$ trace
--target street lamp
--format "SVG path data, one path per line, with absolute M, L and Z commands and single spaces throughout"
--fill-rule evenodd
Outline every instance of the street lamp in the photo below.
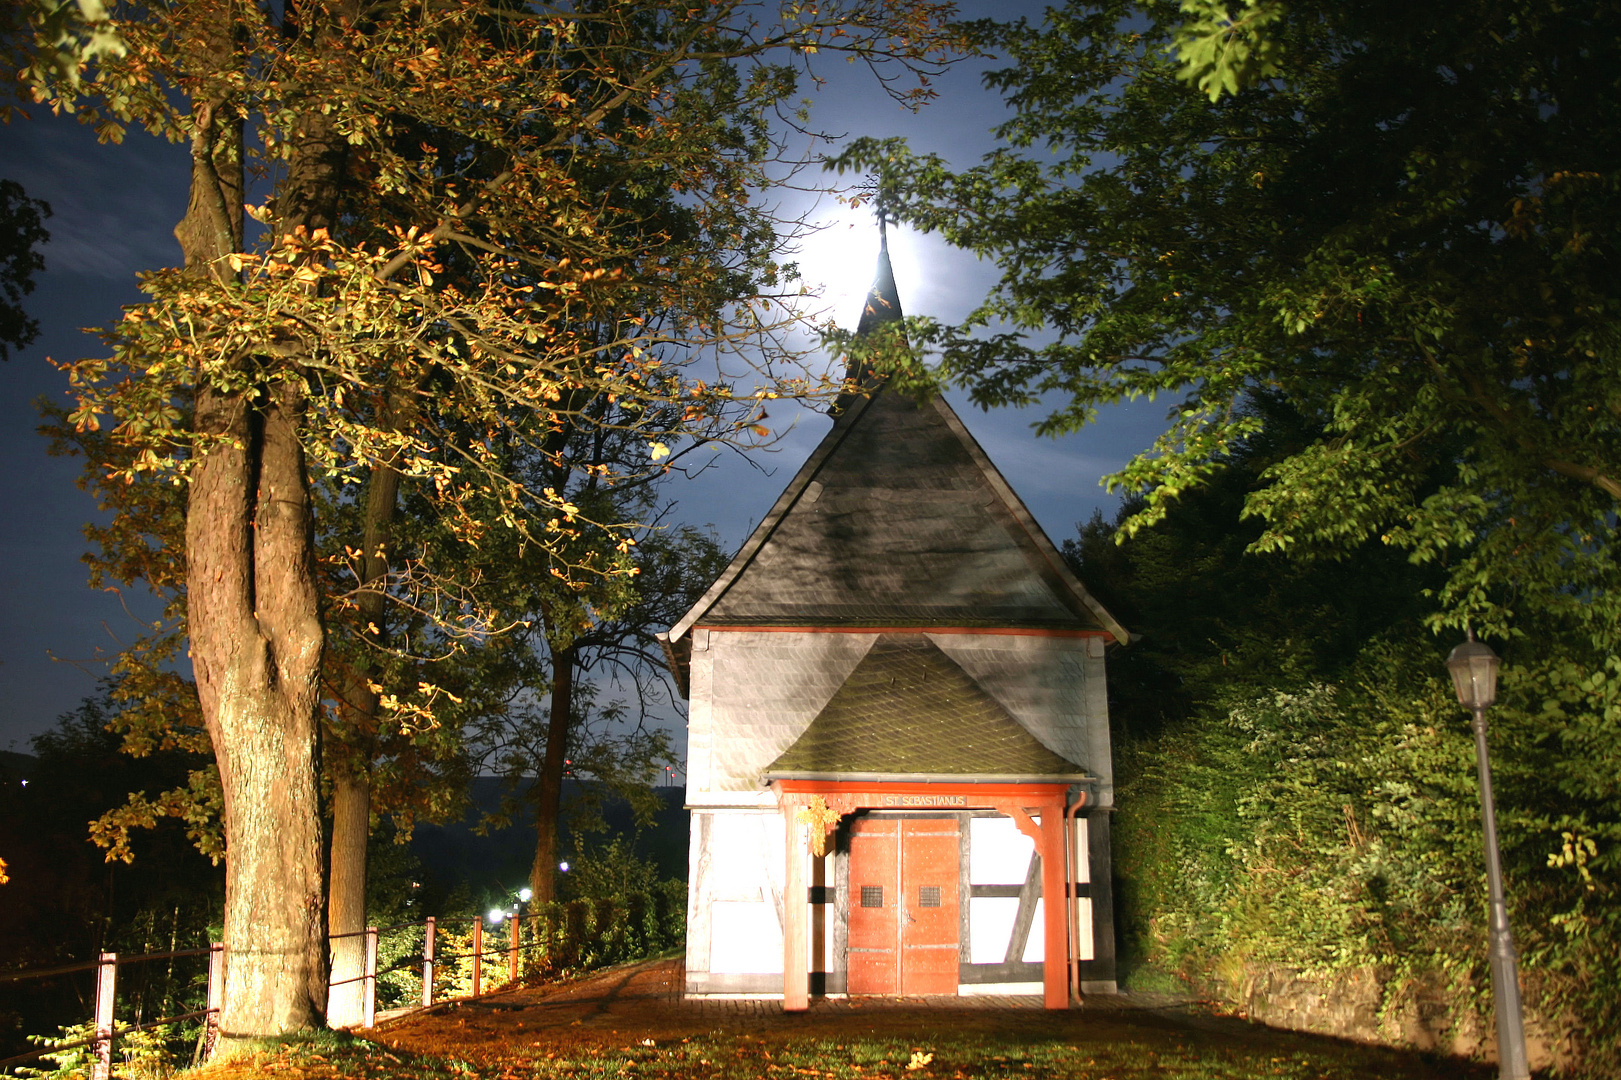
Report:
M 1485 712 L 1494 702 L 1500 658 L 1485 644 L 1475 641 L 1471 630 L 1466 641 L 1453 649 L 1446 662 L 1461 704 L 1472 712 L 1480 790 L 1489 896 L 1490 948 L 1489 958 L 1495 996 L 1500 1079 L 1505 1080 L 1530 1080 L 1518 983 L 1516 955 L 1504 899 L 1487 742 Z

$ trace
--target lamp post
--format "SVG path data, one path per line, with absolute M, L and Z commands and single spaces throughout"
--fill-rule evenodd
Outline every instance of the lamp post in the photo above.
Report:
M 1495 996 L 1500 1079 L 1505 1080 L 1530 1080 L 1517 972 L 1517 960 L 1504 898 L 1486 732 L 1485 710 L 1494 703 L 1499 657 L 1485 644 L 1475 641 L 1471 630 L 1466 641 L 1453 649 L 1446 662 L 1461 704 L 1472 712 L 1482 812 L 1489 895 L 1490 965 Z

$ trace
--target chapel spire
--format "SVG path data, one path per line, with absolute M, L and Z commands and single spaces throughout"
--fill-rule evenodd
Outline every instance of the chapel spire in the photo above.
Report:
M 857 327 L 856 338 L 861 338 L 880 325 L 901 320 L 903 315 L 891 263 L 887 242 L 887 203 L 880 189 L 875 195 L 876 212 L 880 233 L 880 248 L 874 280 L 865 299 Z M 870 364 L 864 364 L 858 372 L 852 357 L 846 360 L 846 379 L 862 387 L 870 387 L 876 377 Z M 839 410 L 849 407 L 851 394 L 841 394 L 836 404 Z
M 892 268 L 887 243 L 887 208 L 881 194 L 877 201 L 877 214 L 881 243 L 875 277 L 864 304 L 857 329 L 857 337 L 863 336 L 876 326 L 902 318 L 902 312 Z

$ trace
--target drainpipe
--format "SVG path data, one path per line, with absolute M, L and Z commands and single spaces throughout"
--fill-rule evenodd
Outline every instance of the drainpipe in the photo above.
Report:
M 1080 976 L 1078 902 L 1078 869 L 1075 856 L 1077 814 L 1087 801 L 1083 790 L 1077 793 L 1076 801 L 1065 810 L 1066 925 L 1072 1001 L 1078 1003 L 1082 1000 Z

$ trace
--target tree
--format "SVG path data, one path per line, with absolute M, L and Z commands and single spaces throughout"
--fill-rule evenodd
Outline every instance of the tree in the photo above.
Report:
M 1175 401 L 1167 432 L 1111 481 L 1146 498 L 1126 532 L 1159 519 L 1173 499 L 1209 478 L 1264 419 L 1241 404 L 1264 388 L 1325 423 L 1323 437 L 1273 465 L 1246 505 L 1265 525 L 1255 549 L 1336 555 L 1371 538 L 1448 569 L 1435 622 L 1510 638 L 1546 617 L 1610 652 L 1619 626 L 1612 532 L 1621 491 L 1621 280 L 1615 275 L 1621 70 L 1615 9 L 1595 2 L 1536 9 L 1476 2 L 1415 10 L 1374 3 L 1295 3 L 1265 33 L 1289 59 L 1275 75 L 1214 104 L 1179 80 L 1172 49 L 1181 16 L 1161 6 L 1108 2 L 1055 8 L 1044 27 L 981 25 L 979 39 L 1015 65 L 987 77 L 1018 112 L 1000 131 L 1008 144 L 963 173 L 892 143 L 856 142 L 837 164 L 880 174 L 902 218 L 998 262 L 1003 277 L 983 306 L 960 328 L 913 322 L 911 340 L 941 353 L 939 369 L 910 375 L 968 385 L 980 405 L 1059 400 L 1041 431 L 1071 431 L 1105 403 L 1164 395 Z M 1037 327 L 1054 335 L 1046 345 L 1029 340 Z M 1432 485 L 1437 462 L 1452 474 Z
M 44 259 L 34 248 L 49 240 L 42 220 L 52 215 L 48 203 L 28 197 L 20 185 L 10 180 L 0 179 L 0 361 L 10 359 L 10 348 L 23 348 L 38 335 L 38 322 L 27 317 L 22 307 L 22 297 L 33 291 L 33 275 L 44 268 Z
M 529 874 L 531 894 L 539 903 L 556 899 L 565 775 L 590 776 L 602 788 L 628 800 L 638 816 L 650 816 L 657 808 L 648 786 L 653 775 L 676 761 L 663 731 L 647 728 L 648 719 L 678 712 L 654 633 L 678 620 L 725 566 L 727 555 L 711 537 L 692 527 L 661 524 L 670 514 L 668 506 L 649 512 L 634 551 L 635 584 L 626 593 L 599 607 L 587 593 L 538 589 L 532 641 L 545 658 L 546 703 L 530 702 L 504 715 L 492 713 L 476 739 L 484 758 L 499 766 L 513 787 L 532 777 L 524 796 L 536 826 L 536 849 Z M 631 701 L 598 702 L 599 695 L 627 689 Z M 509 817 L 516 805 L 504 807 L 501 818 Z
M 1531 912 L 1537 965 L 1550 976 L 1550 1000 L 1575 1012 L 1614 1064 L 1617 915 L 1621 693 L 1621 573 L 1613 541 L 1621 491 L 1621 280 L 1614 272 L 1621 221 L 1621 12 L 1607 4 L 1256 3 L 1243 9 L 1284 14 L 1262 30 L 1276 69 L 1216 86 L 1218 101 L 1183 82 L 1175 49 L 1188 44 L 1184 15 L 1218 7 L 1198 0 L 1185 6 L 1077 2 L 1050 11 L 1044 25 L 980 26 L 978 40 L 1013 64 L 988 78 L 1017 112 L 1001 131 L 1007 145 L 962 172 L 894 143 L 857 142 L 836 163 L 879 173 L 899 217 L 996 261 L 1002 276 L 986 302 L 960 327 L 912 320 L 907 335 L 940 363 L 887 357 L 900 382 L 966 384 L 979 404 L 1056 402 L 1040 431 L 1071 431 L 1107 403 L 1160 396 L 1172 402 L 1166 433 L 1111 480 L 1142 503 L 1118 534 L 1144 536 L 1240 460 L 1274 418 L 1246 405 L 1266 393 L 1322 431 L 1267 467 L 1243 499 L 1255 554 L 1285 552 L 1297 560 L 1361 558 L 1365 544 L 1384 546 L 1437 576 L 1426 599 L 1430 629 L 1473 627 L 1492 638 L 1507 662 L 1492 738 L 1508 752 L 1498 794 L 1513 898 Z M 1407 662 L 1369 665 L 1392 725 L 1457 723 L 1460 716 Z M 1446 767 L 1452 788 L 1427 796 L 1459 822 L 1471 796 Z M 1397 696 L 1427 696 L 1426 709 L 1404 711 Z M 1275 710 L 1283 736 L 1297 714 Z
M 73 365 L 77 426 L 105 425 L 128 452 L 117 478 L 154 474 L 185 487 L 186 623 L 202 723 L 218 764 L 227 863 L 224 1029 L 228 1039 L 280 1033 L 312 1023 L 326 998 L 316 757 L 324 637 L 315 550 L 311 477 L 358 482 L 385 464 L 455 499 L 442 516 L 464 545 L 479 546 L 504 529 L 543 549 L 587 522 L 557 492 L 532 492 L 503 472 L 503 442 L 531 437 L 512 417 L 558 415 L 577 387 L 631 402 L 679 398 L 693 417 L 676 430 L 640 429 L 652 457 L 736 399 L 724 379 L 668 378 L 663 346 L 727 359 L 791 320 L 771 218 L 749 200 L 778 152 L 769 123 L 794 88 L 795 61 L 821 49 L 919 71 L 957 42 L 937 5 L 855 2 L 772 14 L 736 5 L 593 4 L 533 8 L 459 0 L 410 7 L 345 0 L 256 7 L 220 0 L 119 8 L 121 54 L 97 53 L 91 78 L 55 79 L 48 64 L 29 68 L 38 95 L 60 108 L 82 108 L 111 140 L 131 121 L 192 146 L 192 199 L 177 229 L 185 266 L 143 278 L 150 299 L 110 332 L 116 355 Z M 636 205 L 646 191 L 673 192 L 682 219 L 643 222 Z M 250 154 L 268 176 L 268 197 L 244 214 Z M 377 421 L 390 392 L 411 398 L 408 424 Z M 754 400 L 803 387 L 794 383 L 743 392 Z M 619 572 L 605 563 L 571 568 L 581 576 Z M 547 509 L 540 522 L 517 507 L 526 500 Z M 59 57 L 56 39 L 42 31 L 36 44 Z M 650 327 L 639 312 L 670 313 Z
M 1115 542 L 1118 530 L 1144 508 L 1140 498 L 1127 499 L 1110 522 L 1099 511 L 1063 544 L 1063 554 L 1079 578 L 1133 633 L 1132 645 L 1111 655 L 1109 670 L 1110 715 L 1116 746 L 1147 740 L 1168 728 L 1221 713 L 1235 702 L 1342 681 L 1363 652 L 1386 640 L 1415 638 L 1428 609 L 1422 594 L 1445 580 L 1438 567 L 1413 566 L 1401 552 L 1369 539 L 1336 560 L 1295 560 L 1284 553 L 1249 550 L 1264 530 L 1263 522 L 1243 518 L 1244 504 L 1270 466 L 1316 441 L 1322 431 L 1271 395 L 1259 394 L 1248 409 L 1262 413 L 1266 428 L 1237 447 L 1226 468 L 1207 483 L 1182 495 L 1158 523 L 1141 528 L 1128 543 Z

